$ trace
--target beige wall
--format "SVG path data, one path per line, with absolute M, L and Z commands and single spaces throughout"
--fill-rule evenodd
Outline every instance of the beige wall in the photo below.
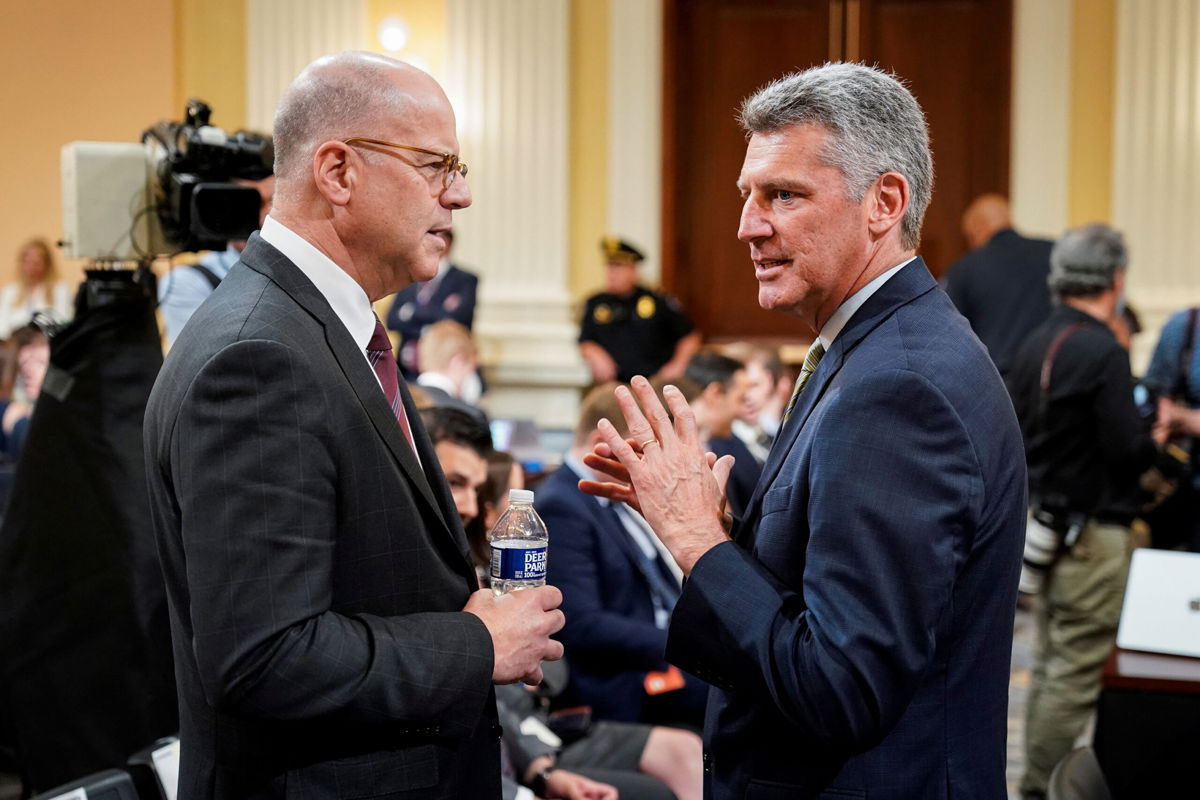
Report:
M 247 109 L 245 76 L 246 72 L 245 0 L 175 0 L 178 50 L 174 109 L 172 119 L 178 119 L 188 98 L 195 97 L 206 101 L 213 110 L 212 123 L 228 131 L 234 131 L 246 126 Z
M 1110 222 L 1112 213 L 1113 149 L 1113 121 L 1115 70 L 1115 0 L 1074 0 L 1071 70 L 1071 90 L 1068 176 L 1070 191 L 1068 201 L 1068 225 L 1073 227 L 1096 221 Z
M 0 194 L 4 199 L 0 222 L 0 283 L 15 277 L 15 253 L 21 242 L 36 234 L 56 240 L 61 237 L 60 147 L 72 140 L 137 141 L 143 128 L 180 112 L 175 107 L 175 75 L 174 4 L 160 0 L 53 0 L 5 0 L 0 35 L 0 106 L 7 117 L 0 130 Z M 66 278 L 82 277 L 77 264 L 64 268 Z
M 570 182 L 569 287 L 575 296 L 585 296 L 602 286 L 604 277 L 599 242 L 608 233 L 606 220 L 608 188 L 607 184 L 609 68 L 609 0 L 574 0 L 571 6 L 570 89 L 571 103 L 570 134 Z

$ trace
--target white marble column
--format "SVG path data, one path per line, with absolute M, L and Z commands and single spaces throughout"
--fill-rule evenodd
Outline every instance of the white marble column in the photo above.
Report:
M 611 0 L 609 30 L 609 139 L 607 216 L 609 233 L 627 238 L 643 249 L 647 257 L 640 268 L 643 281 L 658 284 L 661 264 L 662 142 L 662 61 L 663 13 L 661 0 Z
M 278 99 L 294 77 L 311 61 L 327 53 L 363 47 L 367 23 L 366 0 L 248 0 L 246 5 L 247 81 L 247 122 L 251 129 L 270 131 Z
M 455 259 L 479 272 L 481 280 L 475 329 L 491 387 L 484 403 L 494 417 L 532 417 L 545 427 L 573 428 L 580 388 L 588 379 L 575 345 L 577 328 L 571 312 L 568 285 L 568 76 L 568 4 L 563 0 L 446 0 L 447 57 L 443 69 L 444 83 L 457 113 L 461 155 L 469 164 L 474 207 L 456 213 Z
M 1117 23 L 1117 93 L 1114 118 L 1114 223 L 1126 236 L 1131 258 L 1127 284 L 1130 299 L 1142 316 L 1146 330 L 1135 353 L 1135 367 L 1144 366 L 1162 323 L 1174 311 L 1200 302 L 1200 100 L 1200 4 L 1192 0 L 1120 0 Z

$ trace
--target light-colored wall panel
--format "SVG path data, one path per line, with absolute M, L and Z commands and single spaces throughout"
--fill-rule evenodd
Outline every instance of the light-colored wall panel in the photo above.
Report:
M 494 389 L 485 400 L 493 416 L 533 416 L 547 426 L 572 427 L 575 403 L 584 372 L 575 345 L 576 328 L 570 312 L 568 253 L 569 106 L 568 99 L 569 5 L 561 0 L 446 0 L 447 30 L 454 32 L 447 43 L 444 84 L 456 111 L 461 152 L 471 166 L 472 207 L 455 215 L 457 259 L 481 273 L 480 296 L 475 329 Z
M 609 98 L 608 219 L 610 233 L 630 239 L 643 249 L 647 256 L 640 269 L 643 280 L 656 285 L 660 273 L 661 249 L 662 160 L 661 155 L 663 14 L 661 0 L 611 0 L 609 75 Z
M 163 119 L 179 119 L 183 110 L 176 102 L 176 49 L 174 4 L 153 0 L 114 0 L 100 4 L 89 0 L 57 0 L 53 2 L 18 1 L 5 3 L 0 32 L 0 104 L 7 114 L 0 132 L 0 284 L 15 279 L 17 248 L 31 236 L 43 236 L 53 242 L 62 236 L 60 152 L 62 145 L 75 140 L 138 142 L 142 131 Z M 63 278 L 73 281 L 83 279 L 79 263 L 63 264 Z
M 366 0 L 247 0 L 247 116 L 250 127 L 270 131 L 278 99 L 295 76 L 311 61 L 325 54 L 342 50 L 364 48 L 368 41 Z
M 573 296 L 581 299 L 603 285 L 604 271 L 598 243 L 609 231 L 608 217 L 609 97 L 609 0 L 571 0 L 570 90 L 570 147 L 571 175 L 569 188 L 570 242 L 570 289 Z
M 1016 0 L 1014 7 L 1013 94 L 1010 198 L 1016 227 L 1028 235 L 1056 238 L 1067 225 L 1068 187 L 1068 146 L 1071 75 L 1070 66 L 1072 17 L 1071 0 Z
M 1200 246 L 1200 113 L 1200 5 L 1190 0 L 1121 0 L 1118 7 L 1117 82 L 1115 104 L 1113 222 L 1125 235 L 1132 255 L 1127 287 L 1131 301 L 1142 315 L 1147 333 L 1140 337 L 1134 356 L 1135 370 L 1145 365 L 1161 324 L 1172 311 L 1200 301 L 1200 272 L 1196 261 Z

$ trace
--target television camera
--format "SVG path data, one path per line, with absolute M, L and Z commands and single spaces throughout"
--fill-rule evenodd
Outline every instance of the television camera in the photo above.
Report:
M 142 132 L 141 143 L 73 142 L 62 147 L 64 246 L 67 256 L 106 262 L 149 261 L 156 256 L 175 252 L 224 248 L 227 240 L 246 239 L 259 225 L 261 198 L 255 187 L 236 182 L 260 180 L 272 174 L 274 153 L 270 138 L 243 131 L 229 134 L 210 124 L 211 108 L 201 100 L 189 99 L 183 122 L 163 121 Z

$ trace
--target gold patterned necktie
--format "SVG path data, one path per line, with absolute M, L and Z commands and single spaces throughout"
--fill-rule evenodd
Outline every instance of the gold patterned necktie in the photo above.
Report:
M 785 424 L 795 406 L 800 395 L 824 354 L 826 350 L 819 340 L 812 345 L 807 354 L 798 377 L 783 418 Z

